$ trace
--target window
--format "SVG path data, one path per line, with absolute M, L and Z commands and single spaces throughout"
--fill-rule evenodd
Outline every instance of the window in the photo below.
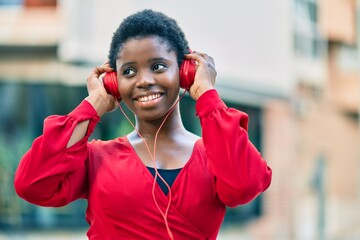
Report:
M 5 6 L 21 6 L 23 4 L 23 0 L 0 0 L 0 7 Z
M 24 0 L 24 5 L 27 7 L 46 6 L 56 6 L 56 0 Z
M 317 0 L 294 0 L 293 8 L 294 22 L 294 37 L 293 35 L 294 43 L 293 41 L 295 53 L 300 56 L 308 57 L 313 58 L 320 58 L 325 52 L 325 42 L 323 37 L 321 36 L 318 23 L 318 4 Z
M 55 0 L 0 0 L 0 7 L 5 6 L 23 6 L 27 7 L 44 6 L 56 6 L 57 1 Z

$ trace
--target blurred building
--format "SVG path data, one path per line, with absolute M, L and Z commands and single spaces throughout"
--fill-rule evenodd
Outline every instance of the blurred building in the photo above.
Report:
M 145 7 L 164 12 L 176 19 L 184 31 L 192 49 L 209 53 L 215 59 L 218 75 L 216 87 L 228 105 L 250 113 L 250 138 L 261 151 L 273 170 L 273 182 L 269 189 L 251 204 L 229 210 L 223 230 L 238 228 L 239 235 L 247 239 L 349 239 L 360 238 L 360 161 L 360 69 L 359 28 L 360 4 L 353 0 L 325 0 L 229 1 L 150 1 L 134 0 L 116 1 L 84 0 L 38 1 L 0 0 L 0 106 L 3 111 L 0 116 L 1 127 L 0 150 L 0 229 L 35 227 L 40 229 L 56 226 L 84 226 L 83 213 L 85 205 L 81 202 L 61 209 L 39 208 L 26 203 L 16 197 L 12 188 L 13 171 L 19 159 L 29 146 L 33 137 L 41 134 L 42 120 L 49 114 L 67 113 L 86 96 L 85 80 L 91 68 L 101 63 L 106 59 L 112 34 L 124 17 Z M 119 128 L 120 113 L 106 117 L 93 137 L 111 138 L 112 129 Z M 188 111 L 184 116 L 187 127 L 196 133 L 200 133 L 199 124 L 193 120 L 194 111 Z M 185 98 L 182 104 L 188 108 L 195 103 L 189 98 Z M 127 128 L 126 123 L 120 123 L 122 128 Z

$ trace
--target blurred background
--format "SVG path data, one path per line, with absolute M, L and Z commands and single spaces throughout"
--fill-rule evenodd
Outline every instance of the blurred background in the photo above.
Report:
M 273 1 L 255 0 L 192 1 L 150 0 L 0 0 L 0 239 L 86 239 L 85 234 L 87 227 L 84 217 L 87 202 L 80 200 L 62 208 L 43 208 L 32 205 L 17 197 L 13 188 L 14 173 L 20 159 L 30 146 L 33 139 L 41 134 L 43 121 L 46 116 L 53 114 L 66 114 L 76 107 L 87 94 L 85 82 L 91 69 L 106 60 L 112 35 L 124 17 L 141 9 L 149 8 L 163 12 L 176 19 L 186 35 L 192 49 L 207 53 L 215 59 L 218 74 L 216 86 L 223 100 L 230 106 L 249 113 L 250 119 L 249 134 L 253 143 L 258 147 L 273 170 L 273 180 L 269 190 L 247 205 L 229 209 L 218 239 L 315 239 L 360 239 L 360 24 L 360 0 L 277 0 Z M 92 137 L 109 139 L 128 133 L 131 128 L 120 112 L 116 111 L 103 117 Z M 195 116 L 194 101 L 187 95 L 181 102 L 184 125 L 196 134 L 201 134 L 199 122 Z

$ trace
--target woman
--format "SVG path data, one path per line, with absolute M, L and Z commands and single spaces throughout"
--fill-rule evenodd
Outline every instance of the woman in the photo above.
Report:
M 88 202 L 86 219 L 90 226 L 87 234 L 89 239 L 216 239 L 225 214 L 226 206 L 232 207 L 249 202 L 268 188 L 271 180 L 271 170 L 248 139 L 247 128 L 248 118 L 245 113 L 226 107 L 214 87 L 216 75 L 213 59 L 206 54 L 197 52 L 188 53 L 189 48 L 183 33 L 174 20 L 161 13 L 150 10 L 144 10 L 126 18 L 114 34 L 109 53 L 109 62 L 95 68 L 87 79 L 88 95 L 72 112 L 65 116 L 50 116 L 45 120 L 43 135 L 35 139 L 30 149 L 23 157 L 16 172 L 15 185 L 17 193 L 29 202 L 43 206 L 63 206 L 79 198 L 86 198 Z M 113 71 L 117 73 L 118 89 L 122 100 L 135 115 L 136 122 L 134 131 L 125 136 L 109 141 L 94 140 L 88 143 L 88 139 L 102 115 L 114 109 L 117 99 L 107 93 L 101 80 L 101 74 Z M 185 129 L 182 123 L 178 104 L 179 96 L 179 67 L 184 58 L 194 60 L 197 64 L 195 78 L 188 92 L 196 102 L 196 112 L 202 127 L 202 138 L 196 136 Z

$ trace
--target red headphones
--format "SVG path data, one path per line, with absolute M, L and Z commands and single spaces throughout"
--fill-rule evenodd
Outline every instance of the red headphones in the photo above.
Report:
M 196 70 L 196 64 L 194 60 L 186 59 L 182 62 L 179 71 L 180 87 L 184 89 L 189 90 L 194 81 L 195 74 Z M 118 90 L 118 84 L 116 72 L 109 72 L 111 73 L 106 73 L 103 78 L 103 80 L 104 86 L 107 92 L 116 98 L 120 100 L 121 96 Z

